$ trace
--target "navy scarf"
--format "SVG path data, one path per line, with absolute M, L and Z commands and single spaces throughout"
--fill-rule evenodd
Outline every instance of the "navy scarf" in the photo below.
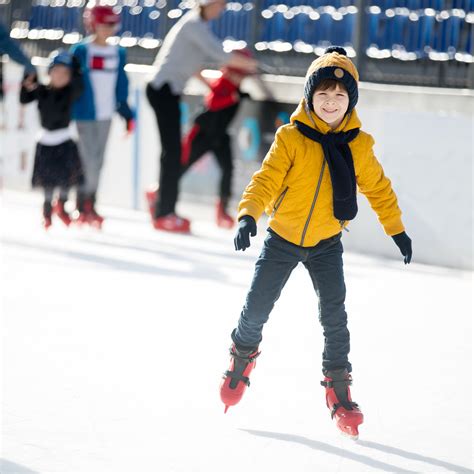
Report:
M 323 149 L 325 159 L 329 169 L 333 191 L 333 206 L 335 218 L 340 221 L 353 220 L 357 214 L 356 183 L 354 165 L 351 151 L 348 144 L 357 137 L 360 129 L 354 129 L 347 132 L 343 132 L 323 134 L 311 127 L 301 122 L 296 120 L 295 124 L 297 128 L 302 134 L 321 145 Z

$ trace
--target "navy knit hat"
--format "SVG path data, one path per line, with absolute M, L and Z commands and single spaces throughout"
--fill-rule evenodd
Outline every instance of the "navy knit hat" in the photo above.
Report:
M 312 101 L 314 93 L 318 86 L 323 80 L 330 79 L 341 82 L 347 90 L 349 98 L 348 113 L 354 108 L 358 100 L 358 86 L 359 74 L 353 62 L 347 56 L 345 48 L 335 46 L 327 48 L 324 54 L 313 62 L 308 69 L 304 91 L 304 96 L 310 109 L 314 112 Z

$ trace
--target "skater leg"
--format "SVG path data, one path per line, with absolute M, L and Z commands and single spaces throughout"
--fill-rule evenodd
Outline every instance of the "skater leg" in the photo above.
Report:
M 65 203 L 67 202 L 69 190 L 68 188 L 62 187 L 59 191 L 59 197 L 56 201 L 53 207 L 53 210 L 56 216 L 68 227 L 71 223 L 71 218 L 65 209 Z
M 219 141 L 217 145 L 213 149 L 222 174 L 220 182 L 219 195 L 222 200 L 228 201 L 231 195 L 231 190 L 234 166 L 233 165 L 230 136 L 226 133 Z
M 148 84 L 146 91 L 148 99 L 155 113 L 158 126 L 161 144 L 159 188 L 159 193 L 155 209 L 155 218 L 164 216 L 175 213 L 175 207 L 178 196 L 178 183 L 180 175 L 181 161 L 181 127 L 180 96 L 172 94 L 169 85 L 167 83 L 158 90 L 156 90 Z
M 349 387 L 352 382 L 350 372 L 352 368 L 348 358 L 350 347 L 350 336 L 347 327 L 347 316 L 344 305 L 345 297 L 345 288 L 342 257 L 343 249 L 340 234 L 321 242 L 311 250 L 309 257 L 304 263 L 310 274 L 314 287 L 319 298 L 319 318 L 323 328 L 325 340 L 323 355 L 323 371 L 325 378 L 321 383 L 326 389 L 326 403 L 339 430 L 344 434 L 356 439 L 358 435 L 358 427 L 363 421 L 363 415 L 357 404 L 352 401 Z
M 309 257 L 304 263 L 310 274 L 314 287 L 319 299 L 319 319 L 324 332 L 323 371 L 338 368 L 346 368 L 351 372 L 351 366 L 348 360 L 348 356 L 350 348 L 350 336 L 347 326 L 347 315 L 345 309 L 345 301 L 346 289 L 344 280 L 342 255 L 343 251 L 341 236 L 337 235 L 321 242 L 311 250 Z
M 220 392 L 221 399 L 227 408 L 236 404 L 240 401 L 246 389 L 250 384 L 249 376 L 255 365 L 255 359 L 259 355 L 258 346 L 261 340 L 263 327 L 269 317 L 271 311 L 291 273 L 298 263 L 304 259 L 305 250 L 284 240 L 273 232 L 270 232 L 265 240 L 264 247 L 256 265 L 253 281 L 238 323 L 238 327 L 232 332 L 232 339 L 234 343 L 230 351 L 231 358 L 229 370 L 225 372 L 221 383 Z
M 65 202 L 67 202 L 69 194 L 69 188 L 62 187 L 59 191 L 59 200 Z
M 44 195 L 43 210 L 42 214 L 43 218 L 42 223 L 43 227 L 47 230 L 52 224 L 52 202 L 54 191 L 54 189 L 50 187 L 44 189 Z
M 216 215 L 216 222 L 219 227 L 228 228 L 232 228 L 234 225 L 234 220 L 228 212 L 228 205 L 231 194 L 231 187 L 233 172 L 233 165 L 230 141 L 230 136 L 227 134 L 221 138 L 214 148 L 214 152 L 219 165 L 221 169 L 221 176 L 219 194 L 220 198 L 217 204 Z
M 248 348 L 258 347 L 262 337 L 262 330 L 292 271 L 304 257 L 304 249 L 286 241 L 271 231 L 265 240 L 262 252 L 256 263 L 254 277 L 236 329 L 232 332 L 232 338 L 237 347 Z

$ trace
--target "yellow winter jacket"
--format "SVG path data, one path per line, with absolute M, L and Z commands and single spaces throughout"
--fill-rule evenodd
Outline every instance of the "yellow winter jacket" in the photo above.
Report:
M 286 240 L 300 246 L 307 247 L 315 246 L 320 241 L 336 235 L 348 222 L 341 223 L 333 216 L 333 197 L 331 179 L 321 145 L 306 137 L 297 130 L 294 121 L 298 120 L 326 134 L 331 131 L 330 127 L 306 107 L 303 99 L 291 117 L 290 123 L 279 128 L 276 133 L 275 139 L 262 164 L 261 169 L 254 174 L 242 197 L 239 207 L 238 218 L 248 214 L 257 221 L 264 211 L 270 216 L 269 227 Z M 390 180 L 384 175 L 383 168 L 374 155 L 373 150 L 374 141 L 371 135 L 361 131 L 357 137 L 349 143 L 353 159 L 358 188 L 368 199 L 388 235 L 395 235 L 404 231 L 400 210 Z M 345 131 L 361 127 L 361 123 L 354 109 L 334 132 Z

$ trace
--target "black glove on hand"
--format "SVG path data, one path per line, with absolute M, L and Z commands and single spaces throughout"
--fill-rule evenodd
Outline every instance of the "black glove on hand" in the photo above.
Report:
M 407 232 L 402 232 L 402 233 L 392 236 L 392 238 L 397 246 L 398 246 L 401 252 L 404 257 L 404 263 L 409 264 L 411 260 L 412 256 L 412 247 L 411 240 L 406 233 Z
M 235 250 L 241 250 L 245 251 L 246 248 L 250 247 L 250 236 L 254 237 L 257 233 L 257 228 L 255 219 L 249 215 L 245 215 L 239 219 L 238 228 L 237 232 L 234 239 Z

